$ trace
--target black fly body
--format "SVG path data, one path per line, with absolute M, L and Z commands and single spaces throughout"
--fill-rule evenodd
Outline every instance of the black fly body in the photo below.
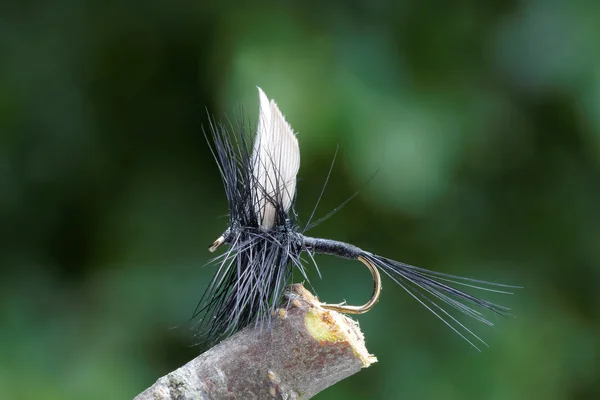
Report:
M 292 276 L 293 269 L 297 269 L 308 282 L 301 255 L 305 251 L 315 265 L 313 254 L 327 254 L 361 262 L 369 268 L 374 278 L 374 292 L 370 301 L 363 306 L 335 305 L 323 305 L 327 308 L 347 313 L 359 314 L 370 310 L 378 301 L 381 289 L 380 270 L 474 347 L 478 348 L 474 341 L 486 343 L 449 313 L 444 304 L 488 325 L 493 325 L 481 311 L 486 309 L 503 316 L 508 316 L 510 310 L 455 288 L 456 285 L 499 293 L 511 294 L 501 289 L 509 286 L 430 271 L 379 256 L 347 243 L 304 236 L 305 228 L 299 228 L 294 210 L 296 178 L 300 163 L 299 148 L 297 138 L 276 104 L 259 88 L 260 109 L 258 126 L 253 142 L 246 131 L 231 132 L 226 125 L 211 123 L 210 128 L 212 139 L 211 151 L 217 162 L 226 192 L 230 216 L 229 227 L 208 249 L 213 252 L 224 243 L 228 245 L 226 252 L 212 260 L 217 269 L 193 316 L 201 316 L 199 331 L 209 341 L 226 337 L 251 324 L 267 324 Z

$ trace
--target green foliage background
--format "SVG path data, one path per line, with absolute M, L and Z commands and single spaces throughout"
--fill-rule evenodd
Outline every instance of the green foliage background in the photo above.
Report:
M 358 320 L 379 363 L 319 394 L 318 399 L 599 399 L 600 213 L 600 9 L 597 2 L 557 0 L 489 1 L 254 1 L 41 1 L 3 2 L 0 15 L 0 399 L 127 399 L 201 352 L 186 323 L 213 271 L 201 267 L 210 257 L 206 247 L 226 228 L 226 204 L 218 173 L 202 134 L 208 110 L 222 120 L 239 114 L 256 123 L 258 84 L 278 103 L 299 137 L 302 157 L 297 196 L 300 217 L 307 219 L 317 198 L 337 145 L 338 160 L 317 215 L 323 215 L 360 188 L 358 197 L 310 234 L 347 241 L 377 253 L 430 269 L 525 286 L 512 297 L 494 298 L 514 308 L 515 320 L 498 319 L 496 330 L 467 321 L 491 346 L 479 354 L 392 283 L 386 280 L 381 304 Z M 357 263 L 319 257 L 323 278 L 312 281 L 322 300 L 360 303 L 370 296 L 370 274 Z

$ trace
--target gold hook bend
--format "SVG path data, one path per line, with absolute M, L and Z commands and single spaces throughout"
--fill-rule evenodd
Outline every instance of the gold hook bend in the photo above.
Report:
M 372 274 L 374 283 L 374 288 L 372 297 L 367 303 L 361 306 L 355 306 L 345 305 L 344 303 L 338 304 L 329 304 L 323 303 L 321 306 L 326 309 L 348 314 L 362 314 L 367 312 L 375 306 L 379 300 L 382 288 L 380 273 L 376 267 L 368 260 L 361 256 L 358 256 L 358 260 L 365 264 Z

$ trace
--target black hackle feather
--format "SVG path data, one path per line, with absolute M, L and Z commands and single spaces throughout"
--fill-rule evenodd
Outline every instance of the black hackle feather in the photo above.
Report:
M 229 247 L 224 254 L 214 258 L 211 262 L 217 266 L 217 270 L 198 304 L 193 318 L 202 316 L 197 329 L 202 340 L 211 342 L 230 335 L 253 323 L 268 324 L 270 317 L 274 311 L 285 287 L 290 281 L 294 267 L 303 273 L 303 268 L 301 264 L 299 242 L 295 230 L 293 206 L 291 214 L 285 211 L 275 196 L 265 192 L 252 174 L 251 135 L 240 125 L 233 133 L 228 126 L 211 121 L 209 145 L 217 163 L 224 185 L 229 208 L 230 225 L 223 235 Z M 259 229 L 259 216 L 253 203 L 252 191 L 257 189 L 276 207 L 276 223 L 273 229 L 266 231 Z

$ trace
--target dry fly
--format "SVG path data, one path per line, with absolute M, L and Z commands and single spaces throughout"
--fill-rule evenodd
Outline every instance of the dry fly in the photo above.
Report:
M 217 269 L 194 314 L 194 318 L 200 317 L 199 330 L 202 336 L 210 341 L 226 337 L 251 324 L 267 324 L 282 296 L 285 286 L 291 282 L 292 274 L 295 268 L 308 282 L 302 253 L 306 253 L 316 268 L 313 254 L 326 254 L 362 262 L 371 272 L 374 282 L 374 293 L 365 305 L 323 304 L 325 308 L 345 313 L 360 314 L 371 310 L 379 300 L 381 289 L 380 271 L 387 276 L 477 350 L 477 342 L 487 344 L 451 314 L 452 308 L 489 326 L 494 324 L 481 312 L 487 309 L 502 316 L 508 316 L 510 309 L 460 290 L 456 286 L 497 293 L 512 294 L 505 289 L 515 287 L 431 271 L 380 256 L 344 242 L 306 236 L 305 231 L 316 224 L 309 221 L 302 227 L 298 224 L 294 207 L 296 196 L 296 177 L 300 164 L 300 155 L 297 137 L 274 101 L 268 99 L 264 92 L 258 87 L 260 105 L 258 127 L 253 135 L 241 127 L 234 128 L 211 121 L 209 144 L 219 169 L 227 197 L 229 212 L 229 226 L 209 248 L 212 253 L 223 244 L 228 244 L 227 251 L 212 260 Z

